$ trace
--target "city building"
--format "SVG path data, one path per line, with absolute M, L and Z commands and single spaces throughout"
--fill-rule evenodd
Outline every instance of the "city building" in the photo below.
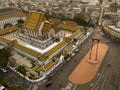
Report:
M 103 28 L 104 33 L 110 37 L 114 40 L 119 42 L 120 40 L 120 28 L 113 24 L 110 24 L 104 21 L 102 26 Z M 118 23 L 119 23 L 119 22 L 118 21 Z
M 20 10 L 12 8 L 2 8 L 4 9 L 0 9 L 0 29 L 3 29 L 4 28 L 4 24 L 11 23 L 9 24 L 16 25 L 18 20 L 21 19 L 25 20 L 26 18 L 25 14 Z
M 45 48 L 52 44 L 57 37 L 59 33 L 59 31 L 55 29 L 54 25 L 47 20 L 44 14 L 44 13 L 39 12 L 41 13 L 35 12 L 31 12 L 25 23 L 23 29 L 18 32 L 17 32 L 15 36 L 18 38 L 23 40 L 29 43 L 38 47 Z

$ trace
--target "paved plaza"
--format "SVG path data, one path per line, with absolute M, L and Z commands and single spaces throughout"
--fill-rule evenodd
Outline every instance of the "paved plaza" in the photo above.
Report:
M 92 54 L 91 57 L 90 62 L 88 61 L 89 59 L 91 49 L 90 51 L 89 49 L 89 51 L 79 64 L 77 66 L 70 75 L 69 77 L 69 81 L 73 83 L 74 84 L 83 84 L 87 83 L 92 80 L 95 76 L 104 58 L 108 50 L 108 46 L 104 44 L 100 43 L 99 44 L 98 56 L 96 57 L 98 57 L 97 60 L 98 63 L 93 63 L 96 62 L 95 59 L 96 54 L 96 50 L 97 44 L 94 45 L 92 49 Z

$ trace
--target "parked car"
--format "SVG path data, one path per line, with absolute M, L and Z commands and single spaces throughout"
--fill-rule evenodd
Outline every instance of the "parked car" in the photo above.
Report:
M 50 81 L 46 83 L 45 87 L 50 87 L 52 85 L 52 81 Z
M 0 68 L 1 71 L 6 72 L 7 70 L 3 68 Z

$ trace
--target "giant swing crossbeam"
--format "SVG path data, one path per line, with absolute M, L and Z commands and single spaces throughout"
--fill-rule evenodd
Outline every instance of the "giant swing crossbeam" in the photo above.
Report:
M 98 52 L 100 39 L 96 38 L 92 38 L 92 44 L 89 57 L 87 61 L 92 64 L 97 64 L 98 62 Z M 94 54 L 93 52 L 93 48 L 95 48 L 96 46 L 96 49 L 94 49 Z M 96 42 L 96 45 L 93 44 Z

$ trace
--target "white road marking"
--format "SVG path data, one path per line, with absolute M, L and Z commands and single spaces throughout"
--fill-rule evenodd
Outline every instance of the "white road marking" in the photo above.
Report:
M 98 73 L 97 76 L 100 76 L 100 73 Z
M 75 90 L 77 86 L 78 85 L 74 85 L 73 90 Z
M 91 87 L 95 84 L 93 83 L 89 85 L 91 86 L 89 87 Z
M 72 83 L 68 83 L 66 87 L 65 86 L 65 90 L 70 90 L 72 88 L 73 84 Z
M 101 90 L 105 90 L 103 88 L 107 79 L 108 76 L 110 71 L 110 67 L 109 70 L 105 76 L 105 78 L 102 85 Z
M 105 66 L 102 71 L 100 76 L 97 81 L 91 89 L 91 90 L 95 90 L 95 88 L 99 83 L 103 75 L 105 68 Z

